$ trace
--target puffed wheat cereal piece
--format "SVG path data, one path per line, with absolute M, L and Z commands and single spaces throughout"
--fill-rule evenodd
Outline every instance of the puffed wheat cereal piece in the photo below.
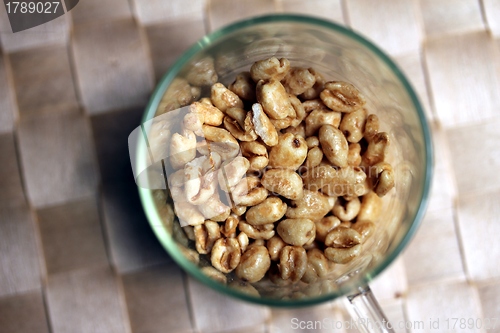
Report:
M 211 57 L 206 57 L 201 59 L 192 65 L 188 71 L 186 78 L 189 83 L 196 86 L 210 86 L 217 82 L 218 78 L 217 74 L 214 67 L 214 59 Z
M 277 227 L 277 231 L 279 235 L 287 244 L 299 246 L 303 246 L 307 243 L 311 242 L 315 239 L 316 230 L 314 222 L 309 219 L 303 218 L 301 219 L 286 219 L 280 222 Z
M 286 280 L 290 279 L 293 282 L 299 281 L 305 273 L 307 266 L 307 256 L 306 252 L 303 247 L 299 246 L 285 246 L 280 253 L 280 262 L 278 266 L 280 273 L 281 279 Z
M 250 118 L 250 123 L 252 127 L 257 134 L 263 141 L 266 145 L 271 146 L 275 146 L 278 142 L 278 134 L 276 129 L 267 116 L 264 112 L 261 105 L 257 103 L 252 105 L 252 110 L 253 111 L 249 112 Z
M 256 99 L 255 87 L 251 77 L 250 72 L 242 72 L 236 76 L 235 81 L 231 84 L 230 84 L 228 88 L 242 99 L 248 101 L 252 101 Z
M 268 59 L 262 60 L 256 62 L 251 66 L 250 73 L 252 78 L 256 83 L 260 80 L 271 80 L 271 79 L 279 81 L 283 79 L 287 74 L 290 68 L 290 62 L 285 58 L 278 59 L 274 57 Z
M 243 280 L 252 283 L 259 281 L 262 279 L 268 270 L 271 264 L 270 256 L 266 247 L 259 245 L 250 247 L 242 256 L 239 264 L 236 269 L 236 276 Z
M 243 108 L 243 103 L 238 95 L 228 89 L 221 83 L 214 83 L 211 88 L 211 95 L 212 103 L 219 109 L 223 112 L 232 107 L 236 107 Z
M 291 104 L 286 91 L 282 84 L 278 80 L 273 80 L 266 82 L 261 80 L 257 84 L 256 90 L 257 96 L 257 101 L 261 104 L 264 111 L 270 118 L 275 120 L 284 119 L 288 117 L 296 117 L 295 111 Z
M 338 81 L 332 81 L 325 83 L 324 90 L 320 93 L 320 97 L 323 102 L 332 110 L 341 112 L 348 113 L 355 111 L 365 105 L 365 100 L 361 93 L 351 84 L 346 82 Z
M 287 210 L 287 205 L 278 197 L 269 197 L 259 204 L 249 208 L 245 215 L 247 223 L 254 225 L 259 225 L 273 223 L 281 219 L 285 214 Z
M 237 267 L 240 262 L 241 258 L 241 252 L 239 244 L 236 238 L 219 238 L 215 243 L 212 249 L 211 254 L 211 260 L 212 266 L 219 270 L 220 272 L 225 273 L 229 273 Z
M 287 169 L 270 169 L 265 172 L 262 178 L 262 184 L 266 189 L 272 193 L 276 193 L 288 199 L 295 200 L 300 199 L 303 195 L 303 183 L 301 178 L 298 174 L 291 170 Z
M 332 208 L 333 204 L 329 197 L 317 191 L 311 191 L 307 189 L 304 189 L 304 193 L 301 199 L 296 200 L 292 200 L 291 204 L 288 208 L 285 215 L 289 218 L 306 218 L 310 219 L 314 221 L 322 219 Z
M 279 140 L 277 145 L 273 146 L 269 154 L 269 166 L 272 168 L 286 168 L 292 170 L 297 170 L 304 161 L 306 159 L 308 150 L 306 142 L 304 138 L 290 133 L 287 133 L 279 136 Z

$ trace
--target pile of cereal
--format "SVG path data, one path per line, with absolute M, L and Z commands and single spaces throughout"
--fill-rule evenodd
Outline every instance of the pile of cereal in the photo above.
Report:
M 198 253 L 205 256 L 212 265 L 203 269 L 206 273 L 225 282 L 228 272 L 249 283 L 260 281 L 269 272 L 275 272 L 274 279 L 312 283 L 327 274 L 332 265 L 347 263 L 360 254 L 363 242 L 373 233 L 381 207 L 381 198 L 395 186 L 392 167 L 384 161 L 389 139 L 388 133 L 379 132 L 379 117 L 367 112 L 363 95 L 350 82 L 326 81 L 314 69 L 291 67 L 288 60 L 273 57 L 253 64 L 249 72 L 240 73 L 228 88 L 221 83 L 211 83 L 210 96 L 191 103 L 179 129 L 170 136 L 168 166 L 172 171 L 168 178 L 170 194 L 180 225 Z M 188 99 L 194 88 L 187 85 Z M 187 80 L 197 80 L 195 75 Z

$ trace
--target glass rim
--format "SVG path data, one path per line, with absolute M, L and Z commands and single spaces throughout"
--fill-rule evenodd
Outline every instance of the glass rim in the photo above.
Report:
M 395 260 L 413 237 L 425 213 L 428 204 L 430 188 L 433 170 L 433 150 L 430 130 L 421 104 L 412 86 L 399 68 L 388 55 L 373 43 L 364 37 L 345 27 L 330 21 L 311 16 L 288 14 L 270 14 L 246 19 L 229 25 L 204 36 L 180 56 L 158 83 L 150 98 L 141 121 L 143 123 L 153 118 L 156 113 L 158 106 L 166 90 L 172 81 L 186 64 L 199 52 L 209 45 L 230 33 L 253 25 L 269 23 L 301 23 L 318 26 L 340 33 L 355 40 L 365 46 L 387 65 L 402 84 L 409 96 L 417 112 L 420 123 L 420 130 L 424 139 L 425 157 L 424 184 L 418 208 L 414 214 L 412 224 L 400 242 L 380 263 L 372 268 L 363 276 L 356 280 L 356 285 L 368 284 Z M 202 273 L 198 266 L 191 262 L 179 251 L 176 243 L 172 236 L 166 231 L 153 199 L 152 190 L 138 187 L 141 202 L 149 223 L 159 241 L 176 263 L 199 281 L 217 291 L 248 302 L 264 305 L 279 307 L 299 307 L 317 304 L 335 299 L 346 295 L 345 290 L 340 288 L 334 292 L 323 295 L 301 299 L 282 300 L 253 296 L 217 282 Z M 140 159 L 143 154 L 139 152 L 135 163 L 139 165 L 146 162 Z

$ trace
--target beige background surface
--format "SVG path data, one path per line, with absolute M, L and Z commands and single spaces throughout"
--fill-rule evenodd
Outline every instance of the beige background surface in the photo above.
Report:
M 394 57 L 413 83 L 427 109 L 436 149 L 436 169 L 430 207 L 418 234 L 400 259 L 372 284 L 374 290 L 392 322 L 440 320 L 439 330 L 397 330 L 401 332 L 486 332 L 482 329 L 447 329 L 445 319 L 497 318 L 496 328 L 487 332 L 500 332 L 500 24 L 500 0 L 262 0 L 244 1 L 222 0 L 82 0 L 71 13 L 37 28 L 11 34 L 3 4 L 0 10 L 0 333 L 63 333 L 256 332 L 294 332 L 290 320 L 345 320 L 344 304 L 338 301 L 307 309 L 279 310 L 246 304 L 220 295 L 186 276 L 164 252 L 147 225 L 135 191 L 128 160 L 126 137 L 136 127 L 153 85 L 180 54 L 205 33 L 245 17 L 274 12 L 294 12 L 320 16 L 347 25 L 367 36 Z

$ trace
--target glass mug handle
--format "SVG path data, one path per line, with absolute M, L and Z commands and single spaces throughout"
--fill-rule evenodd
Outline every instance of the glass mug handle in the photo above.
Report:
M 386 317 L 368 285 L 359 288 L 357 293 L 347 296 L 349 303 L 347 308 L 359 331 L 365 333 L 394 333 L 393 327 L 389 322 Z

